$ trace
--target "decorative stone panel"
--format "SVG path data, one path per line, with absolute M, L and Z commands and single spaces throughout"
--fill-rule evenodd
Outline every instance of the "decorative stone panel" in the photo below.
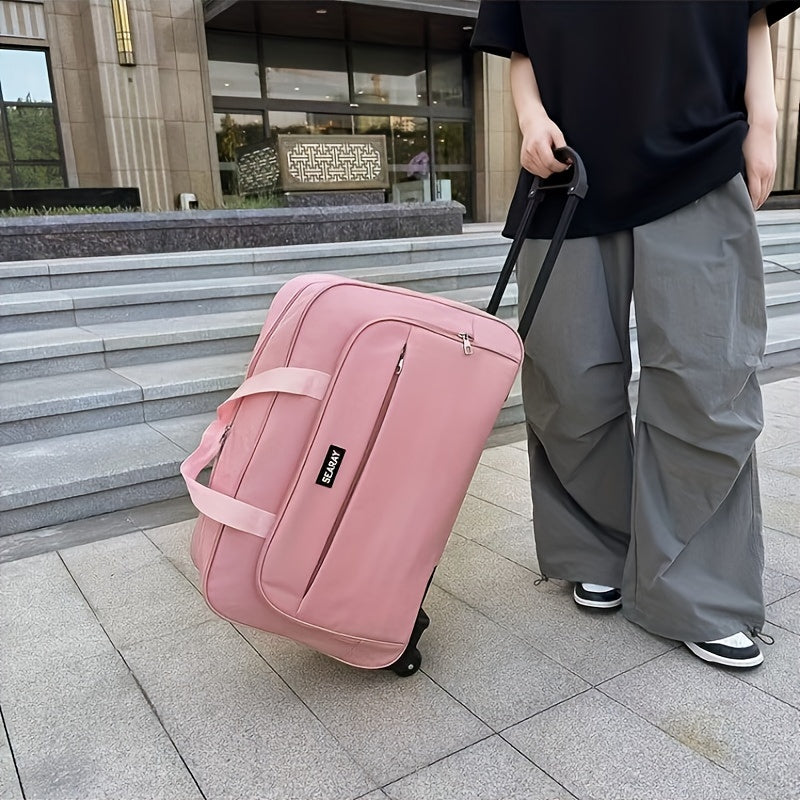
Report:
M 380 135 L 362 136 L 350 136 L 278 135 L 278 148 L 282 190 L 289 191 L 384 189 L 389 187 L 385 137 Z

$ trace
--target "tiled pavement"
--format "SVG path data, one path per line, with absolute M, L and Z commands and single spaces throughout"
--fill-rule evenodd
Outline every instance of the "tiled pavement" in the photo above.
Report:
M 486 450 L 425 606 L 434 621 L 422 640 L 423 672 L 409 679 L 351 669 L 289 642 L 223 622 L 205 607 L 187 551 L 191 521 L 152 527 L 141 511 L 85 522 L 81 546 L 52 550 L 70 531 L 55 530 L 7 541 L 1 555 L 0 585 L 0 799 L 132 800 L 210 798 L 480 800 L 673 800 L 703 798 L 786 800 L 800 798 L 800 370 L 764 387 L 767 424 L 759 445 L 767 559 L 768 633 L 776 638 L 761 669 L 739 674 L 703 665 L 677 644 L 648 635 L 616 614 L 597 616 L 579 612 L 562 582 L 539 583 L 531 537 L 525 446 L 517 442 Z M 176 505 L 170 513 L 186 517 L 186 505 Z M 38 547 L 51 551 L 18 559 Z

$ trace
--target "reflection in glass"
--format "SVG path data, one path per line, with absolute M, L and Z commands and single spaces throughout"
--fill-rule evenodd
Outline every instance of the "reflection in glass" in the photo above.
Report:
M 456 106 L 460 107 L 464 105 L 463 68 L 463 62 L 461 53 L 432 53 L 430 57 L 431 79 L 431 102 L 436 105 L 451 106 Z
M 212 95 L 238 97 L 261 97 L 256 42 L 252 37 L 221 34 L 209 32 L 207 36 L 209 59 L 209 67 Z
M 361 45 L 354 45 L 352 49 L 352 58 L 354 89 L 353 101 L 357 103 L 383 103 L 405 105 L 425 105 L 427 101 L 424 51 L 415 49 Z
M 473 218 L 472 207 L 472 175 L 470 171 L 450 171 L 436 169 L 434 185 L 437 196 L 433 199 L 444 200 L 451 199 L 462 204 L 466 208 L 465 220 L 470 222 Z
M 468 123 L 460 122 L 434 121 L 434 135 L 436 162 L 438 166 L 451 165 L 469 165 L 472 161 L 470 153 Z
M 58 160 L 60 156 L 59 151 L 53 111 L 52 107 L 6 106 L 6 112 L 13 153 L 15 160 Z
M 0 166 L 0 188 L 12 188 L 11 175 L 10 168 L 6 166 Z
M 9 161 L 9 157 L 7 145 L 5 136 L 3 120 L 2 115 L 0 115 L 0 162 L 5 162 Z
M 261 113 L 214 113 L 214 120 L 219 159 L 225 162 L 234 162 L 236 158 L 236 150 L 246 145 L 259 143 L 265 139 L 263 121 Z
M 261 113 L 214 113 L 214 121 L 220 167 L 220 175 L 223 194 L 231 195 L 238 194 L 239 189 L 236 163 L 236 153 L 237 149 L 246 145 L 261 143 L 265 138 L 263 119 Z
M 263 42 L 263 48 L 267 89 L 267 96 L 271 98 L 349 102 L 349 93 L 346 58 L 344 44 L 339 42 L 315 41 L 289 39 L 265 38 Z
M 387 157 L 389 165 L 401 168 L 400 172 L 405 172 L 407 167 L 413 171 L 413 167 L 409 166 L 410 162 L 421 153 L 429 155 L 428 136 L 428 124 L 426 118 L 395 116 L 391 117 L 369 116 L 354 116 L 354 129 L 357 134 L 385 135 L 387 143 Z
M 387 117 L 371 116 L 356 116 L 354 120 L 355 133 L 361 134 L 384 135 L 386 139 L 391 195 L 392 202 L 424 201 L 430 199 L 430 154 L 427 118 L 398 116 Z
M 0 85 L 2 89 L 3 99 L 8 102 L 38 102 L 51 103 L 52 99 L 46 58 L 44 51 L 30 50 L 19 50 L 0 48 Z
M 269 111 L 269 124 L 270 136 L 274 138 L 279 134 L 352 135 L 352 118 L 348 115 L 276 111 Z
M 40 188 L 63 187 L 64 183 L 61 167 L 54 165 L 26 165 L 16 164 L 15 168 L 16 176 L 16 186 L 20 188 Z
M 471 129 L 469 123 L 452 121 L 435 120 L 433 124 L 434 146 L 436 165 L 434 186 L 437 199 L 446 200 L 451 199 L 465 205 L 467 221 L 473 219 L 472 210 Z

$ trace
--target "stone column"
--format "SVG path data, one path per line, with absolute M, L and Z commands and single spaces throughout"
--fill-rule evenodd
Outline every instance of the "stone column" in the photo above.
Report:
M 81 178 L 89 185 L 108 185 L 107 153 L 101 153 L 95 130 L 93 103 L 86 60 L 79 4 L 63 0 L 44 0 L 43 5 L 48 31 L 48 41 L 54 91 L 54 100 L 58 116 L 63 147 L 68 186 L 81 186 Z M 80 143 L 79 147 L 74 146 L 76 141 Z
M 202 207 L 215 207 L 221 199 L 218 175 L 202 7 L 202 0 L 128 0 L 136 65 L 128 67 L 118 64 L 111 0 L 44 0 L 49 32 L 51 59 L 70 186 L 137 186 L 140 190 L 143 210 L 173 210 L 180 192 L 195 193 Z
M 478 54 L 475 59 L 475 107 L 476 149 L 477 219 L 483 221 L 503 221 L 516 184 L 519 171 L 519 152 L 521 141 L 510 88 L 508 59 L 486 54 Z
M 166 210 L 174 207 L 168 164 L 165 123 L 161 98 L 153 21 L 149 0 L 128 0 L 136 66 L 124 67 L 118 63 L 112 10 L 109 0 L 83 0 L 79 3 L 85 50 L 94 104 L 94 122 L 98 137 L 104 141 L 100 148 L 108 153 L 107 171 L 113 186 L 139 186 L 143 208 L 150 210 Z
M 797 14 L 792 14 L 772 28 L 777 31 L 773 39 L 775 59 L 775 89 L 779 115 L 778 134 L 778 168 L 774 190 L 791 190 L 795 188 L 795 174 L 797 166 L 798 122 L 798 114 L 800 110 L 800 27 L 797 23 Z
M 174 196 L 186 192 L 196 194 L 202 208 L 221 205 L 222 198 L 213 125 L 213 113 L 203 12 L 201 0 L 150 0 L 154 26 L 162 106 L 164 115 L 169 166 Z

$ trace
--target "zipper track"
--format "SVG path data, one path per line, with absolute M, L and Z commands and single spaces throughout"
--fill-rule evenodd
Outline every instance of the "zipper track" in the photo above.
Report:
M 401 372 L 407 346 L 404 346 L 386 392 L 368 440 L 360 462 L 347 493 L 344 498 L 339 512 L 332 526 L 315 567 L 309 579 L 301 598 L 301 602 L 309 592 L 340 528 L 342 521 L 360 481 L 362 475 L 370 458 L 396 389 Z

